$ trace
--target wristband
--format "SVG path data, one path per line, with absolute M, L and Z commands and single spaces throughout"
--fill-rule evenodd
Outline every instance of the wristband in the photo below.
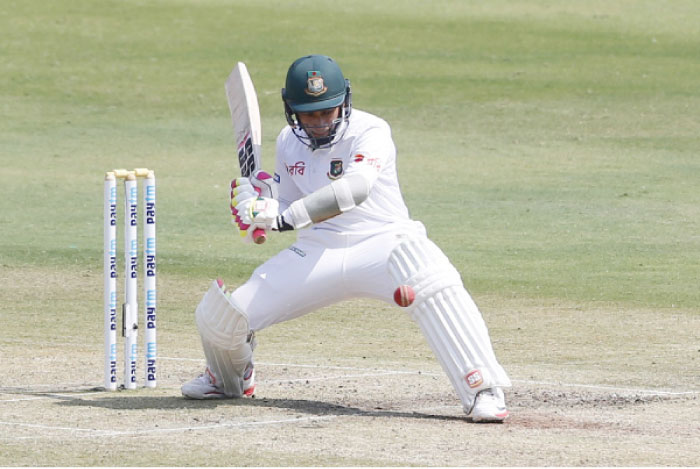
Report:
M 276 218 L 277 231 L 282 232 L 287 231 L 294 230 L 294 226 L 286 222 L 283 215 L 278 215 L 277 220 Z

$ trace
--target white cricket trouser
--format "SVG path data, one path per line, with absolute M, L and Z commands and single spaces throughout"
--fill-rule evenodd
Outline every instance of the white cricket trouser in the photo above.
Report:
M 344 234 L 314 228 L 300 232 L 297 242 L 256 269 L 250 279 L 232 294 L 232 300 L 247 314 L 250 329 L 258 331 L 274 324 L 295 318 L 342 300 L 359 297 L 376 298 L 392 304 L 394 291 L 401 283 L 412 285 L 416 292 L 416 301 L 408 309 L 451 381 L 468 414 L 472 409 L 477 393 L 487 388 L 511 386 L 511 382 L 495 356 L 486 326 L 476 305 L 462 284 L 460 275 L 438 247 L 427 238 L 423 225 L 418 222 L 409 222 L 374 235 Z
M 274 324 L 296 318 L 325 306 L 351 298 L 365 297 L 379 299 L 393 304 L 393 292 L 396 287 L 387 268 L 390 253 L 401 240 L 400 236 L 410 233 L 425 237 L 425 229 L 421 222 L 414 222 L 399 225 L 395 228 L 379 234 L 366 235 L 356 234 L 341 234 L 327 230 L 313 228 L 299 232 L 298 240 L 289 248 L 282 251 L 257 268 L 249 280 L 231 295 L 247 314 L 251 330 L 258 331 Z

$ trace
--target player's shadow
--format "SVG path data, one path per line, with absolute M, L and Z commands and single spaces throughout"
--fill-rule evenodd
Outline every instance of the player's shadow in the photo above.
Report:
M 249 398 L 218 400 L 194 400 L 176 396 L 105 395 L 104 397 L 95 398 L 91 397 L 85 398 L 65 397 L 57 402 L 57 405 L 71 407 L 98 407 L 116 410 L 179 409 L 210 409 L 220 407 L 248 407 L 275 408 L 317 416 L 348 416 L 428 419 L 447 421 L 460 421 L 465 420 L 467 416 L 458 416 L 440 415 L 421 412 L 395 410 L 380 408 L 368 409 L 331 403 L 322 401 L 305 399 Z M 49 396 L 54 399 L 59 399 L 54 395 Z

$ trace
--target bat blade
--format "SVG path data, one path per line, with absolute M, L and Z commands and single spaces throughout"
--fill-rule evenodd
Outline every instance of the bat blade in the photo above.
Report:
M 229 76 L 225 84 L 226 93 L 233 126 L 238 155 L 238 159 L 242 176 L 249 177 L 253 172 L 261 167 L 261 146 L 262 134 L 258 100 L 251 78 L 244 63 L 238 62 Z
M 242 177 L 249 177 L 257 170 L 261 168 L 261 152 L 262 130 L 257 95 L 250 76 L 244 63 L 238 61 L 225 83 L 228 104 L 231 116 L 237 151 L 237 157 Z M 256 244 L 261 244 L 265 242 L 266 236 L 264 229 L 256 229 L 253 234 L 253 239 Z

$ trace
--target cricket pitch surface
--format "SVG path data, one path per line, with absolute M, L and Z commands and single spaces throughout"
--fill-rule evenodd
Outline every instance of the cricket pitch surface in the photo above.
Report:
M 496 352 L 515 385 L 505 393 L 511 416 L 505 424 L 469 424 L 454 391 L 413 322 L 403 309 L 364 300 L 343 303 L 257 333 L 255 398 L 198 402 L 181 397 L 180 385 L 203 371 L 205 364 L 192 313 L 206 283 L 166 278 L 159 316 L 158 388 L 101 392 L 103 351 L 98 277 L 89 274 L 51 278 L 25 308 L 13 308 L 2 341 L 0 400 L 0 466 L 609 466 L 700 466 L 697 444 L 700 416 L 697 346 L 693 338 L 699 322 L 695 311 L 613 310 L 610 306 L 551 304 L 538 300 L 479 298 Z M 48 303 L 64 309 L 61 322 L 45 307 Z M 80 285 L 86 277 L 96 286 L 82 290 L 71 285 Z M 10 285 L 23 285 L 21 277 L 5 285 L 11 298 Z M 34 271 L 18 271 L 26 278 L 38 275 Z
M 107 393 L 81 385 L 54 386 L 37 384 L 0 387 L 0 440 L 4 448 L 0 462 L 4 465 L 53 465 L 62 466 L 99 465 L 175 466 L 278 465 L 437 465 L 441 466 L 510 465 L 697 465 L 698 405 L 698 392 L 645 390 L 606 386 L 535 382 L 517 378 L 507 396 L 512 417 L 504 424 L 468 424 L 445 375 L 436 366 L 424 371 L 405 368 L 389 369 L 365 366 L 306 365 L 299 363 L 258 362 L 258 390 L 254 398 L 210 401 L 184 400 L 178 387 L 205 363 L 200 359 L 160 357 L 164 374 L 157 389 Z

